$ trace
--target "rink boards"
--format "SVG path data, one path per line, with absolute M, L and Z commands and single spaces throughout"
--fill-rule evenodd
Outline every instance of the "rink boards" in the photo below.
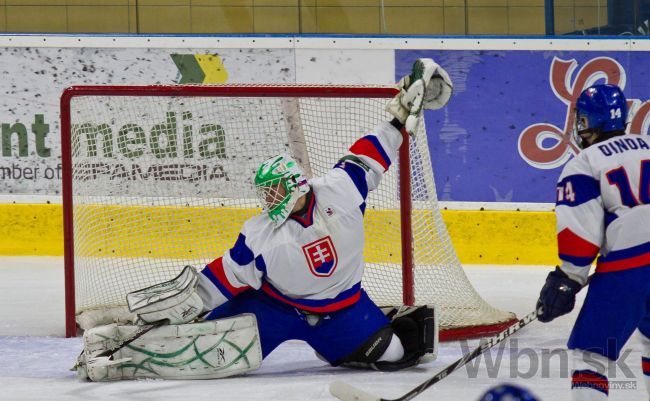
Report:
M 442 215 L 461 263 L 484 264 L 556 264 L 557 250 L 555 242 L 555 217 L 551 211 L 478 210 L 442 210 Z M 57 256 L 63 254 L 62 206 L 58 204 L 0 204 L 0 224 L 2 228 L 4 241 L 0 242 L 0 255 L 14 255 Z M 206 209 L 188 208 L 181 217 L 199 222 L 203 225 L 218 224 L 229 232 L 230 239 L 217 242 L 216 249 L 217 255 L 206 255 L 206 257 L 216 256 L 231 246 L 244 220 L 257 213 L 258 209 L 249 209 L 219 213 Z M 193 237 L 191 224 L 187 224 L 179 231 L 179 227 L 165 226 L 162 222 L 166 213 L 164 208 L 148 208 L 152 218 L 149 234 L 144 234 L 137 240 L 142 242 L 155 241 L 157 236 L 164 235 L 174 236 L 182 244 L 159 257 L 178 257 L 181 249 L 192 249 L 182 246 L 183 241 L 190 245 Z M 366 243 L 371 242 L 378 232 L 385 236 L 385 227 L 398 221 L 398 211 L 384 211 L 368 210 L 366 214 Z M 127 244 L 134 237 L 117 235 L 113 248 L 102 247 L 99 241 L 95 251 L 97 255 L 127 256 Z M 394 241 L 389 241 L 390 252 L 382 252 L 382 255 L 366 253 L 367 262 L 394 262 L 400 260 L 399 238 L 395 235 Z M 120 232 L 128 233 L 129 222 L 115 221 L 112 223 L 122 225 Z M 136 256 L 153 256 L 149 254 Z

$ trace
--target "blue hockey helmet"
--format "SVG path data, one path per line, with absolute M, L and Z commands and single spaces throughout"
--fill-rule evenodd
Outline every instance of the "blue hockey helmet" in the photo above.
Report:
M 587 88 L 581 93 L 576 102 L 575 113 L 575 121 L 574 138 L 578 145 L 583 148 L 587 147 L 591 143 L 585 141 L 585 134 L 595 134 L 599 136 L 612 132 L 621 133 L 625 131 L 628 110 L 626 99 L 621 89 L 617 85 L 603 84 L 598 84 Z
M 539 401 L 537 398 L 524 388 L 511 384 L 502 384 L 487 391 L 478 401 Z

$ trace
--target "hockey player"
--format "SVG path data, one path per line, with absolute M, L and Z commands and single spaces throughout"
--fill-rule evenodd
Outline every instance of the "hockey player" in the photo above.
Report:
M 121 349 L 112 360 L 122 361 L 121 366 L 105 360 L 98 362 L 91 358 L 107 348 L 105 338 L 123 338 L 136 329 L 116 333 L 115 327 L 92 332 L 85 339 L 88 374 L 92 380 L 108 380 L 129 377 L 223 377 L 256 368 L 261 361 L 255 347 L 261 348 L 261 358 L 266 358 L 279 344 L 291 339 L 304 340 L 315 350 L 318 356 L 333 365 L 391 371 L 414 366 L 426 355 L 434 354 L 437 337 L 433 309 L 428 307 L 399 308 L 386 315 L 370 299 L 362 287 L 365 200 L 369 192 L 375 189 L 397 155 L 402 139 L 401 128 L 414 133 L 423 108 L 441 108 L 449 101 L 452 87 L 447 73 L 430 59 L 421 59 L 415 63 L 411 74 L 400 81 L 400 93 L 386 105 L 394 120 L 379 125 L 368 134 L 356 141 L 328 173 L 308 181 L 297 162 L 288 155 L 274 156 L 262 163 L 253 179 L 265 212 L 246 221 L 233 247 L 198 273 L 188 267 L 174 280 L 127 295 L 128 306 L 145 324 L 165 320 L 171 324 L 152 331 L 152 333 L 178 325 L 179 329 L 168 335 L 180 337 L 191 331 L 186 323 L 206 314 L 204 325 L 216 322 L 222 326 L 208 326 L 204 329 L 217 343 L 224 344 L 223 336 L 241 352 L 208 364 L 219 371 L 210 372 L 204 367 L 162 373 L 159 367 L 146 366 L 156 371 L 156 376 L 142 368 L 144 362 L 134 363 L 134 353 L 153 347 L 145 343 Z M 238 330 L 223 330 L 230 323 L 242 325 L 242 341 L 235 334 Z M 251 324 L 259 329 L 259 340 L 255 342 L 256 332 L 250 330 Z M 164 348 L 162 342 L 153 348 Z
M 559 256 L 563 264 L 549 274 L 538 301 L 539 321 L 548 322 L 571 311 L 574 306 L 576 293 L 586 284 L 592 262 L 600 253 L 584 304 L 576 321 L 568 342 L 568 348 L 573 350 L 572 395 L 574 400 L 605 400 L 608 396 L 608 367 L 616 366 L 610 362 L 618 360 L 621 349 L 636 329 L 640 332 L 645 348 L 643 362 L 644 374 L 650 374 L 650 272 L 650 141 L 647 136 L 625 135 L 627 112 L 626 100 L 619 87 L 611 85 L 596 85 L 585 89 L 576 101 L 574 141 L 582 148 L 582 152 L 566 164 L 558 181 L 556 209 Z

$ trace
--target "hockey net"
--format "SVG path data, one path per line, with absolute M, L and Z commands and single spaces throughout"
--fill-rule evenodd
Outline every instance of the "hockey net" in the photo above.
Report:
M 310 177 L 326 173 L 356 139 L 390 116 L 383 110 L 387 99 L 395 95 L 394 88 L 364 87 L 258 86 L 189 86 L 69 87 L 61 98 L 66 287 L 66 335 L 73 336 L 78 329 L 130 318 L 125 307 L 125 293 L 173 278 L 188 263 L 200 268 L 232 247 L 243 222 L 261 211 L 251 179 L 260 162 L 277 153 L 288 152 L 296 157 Z M 480 297 L 469 282 L 459 262 L 439 210 L 423 121 L 415 137 L 401 150 L 400 157 L 366 201 L 364 258 L 367 263 L 362 284 L 377 305 L 435 304 L 441 312 L 441 340 L 491 335 L 513 323 L 515 315 L 494 308 Z

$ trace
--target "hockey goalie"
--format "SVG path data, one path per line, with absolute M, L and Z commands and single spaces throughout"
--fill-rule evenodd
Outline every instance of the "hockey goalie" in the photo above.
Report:
M 401 131 L 415 132 L 423 109 L 438 109 L 446 105 L 452 93 L 452 85 L 447 73 L 431 59 L 419 59 L 414 63 L 412 73 L 399 81 L 399 93 L 385 106 L 394 119 L 380 124 L 354 143 L 329 172 L 320 177 L 308 180 L 296 161 L 289 155 L 275 155 L 260 165 L 253 180 L 265 210 L 245 222 L 232 248 L 198 272 L 188 265 L 176 279 L 127 294 L 127 304 L 140 325 L 111 325 L 96 327 L 84 333 L 84 350 L 77 365 L 80 376 L 96 381 L 151 377 L 174 379 L 200 379 L 226 377 L 256 369 L 274 349 L 287 340 L 303 340 L 313 348 L 319 358 L 335 366 L 393 371 L 415 366 L 425 358 L 435 357 L 437 345 L 437 321 L 433 306 L 378 308 L 362 288 L 365 202 L 369 192 L 377 188 L 383 175 L 396 158 L 403 139 Z

